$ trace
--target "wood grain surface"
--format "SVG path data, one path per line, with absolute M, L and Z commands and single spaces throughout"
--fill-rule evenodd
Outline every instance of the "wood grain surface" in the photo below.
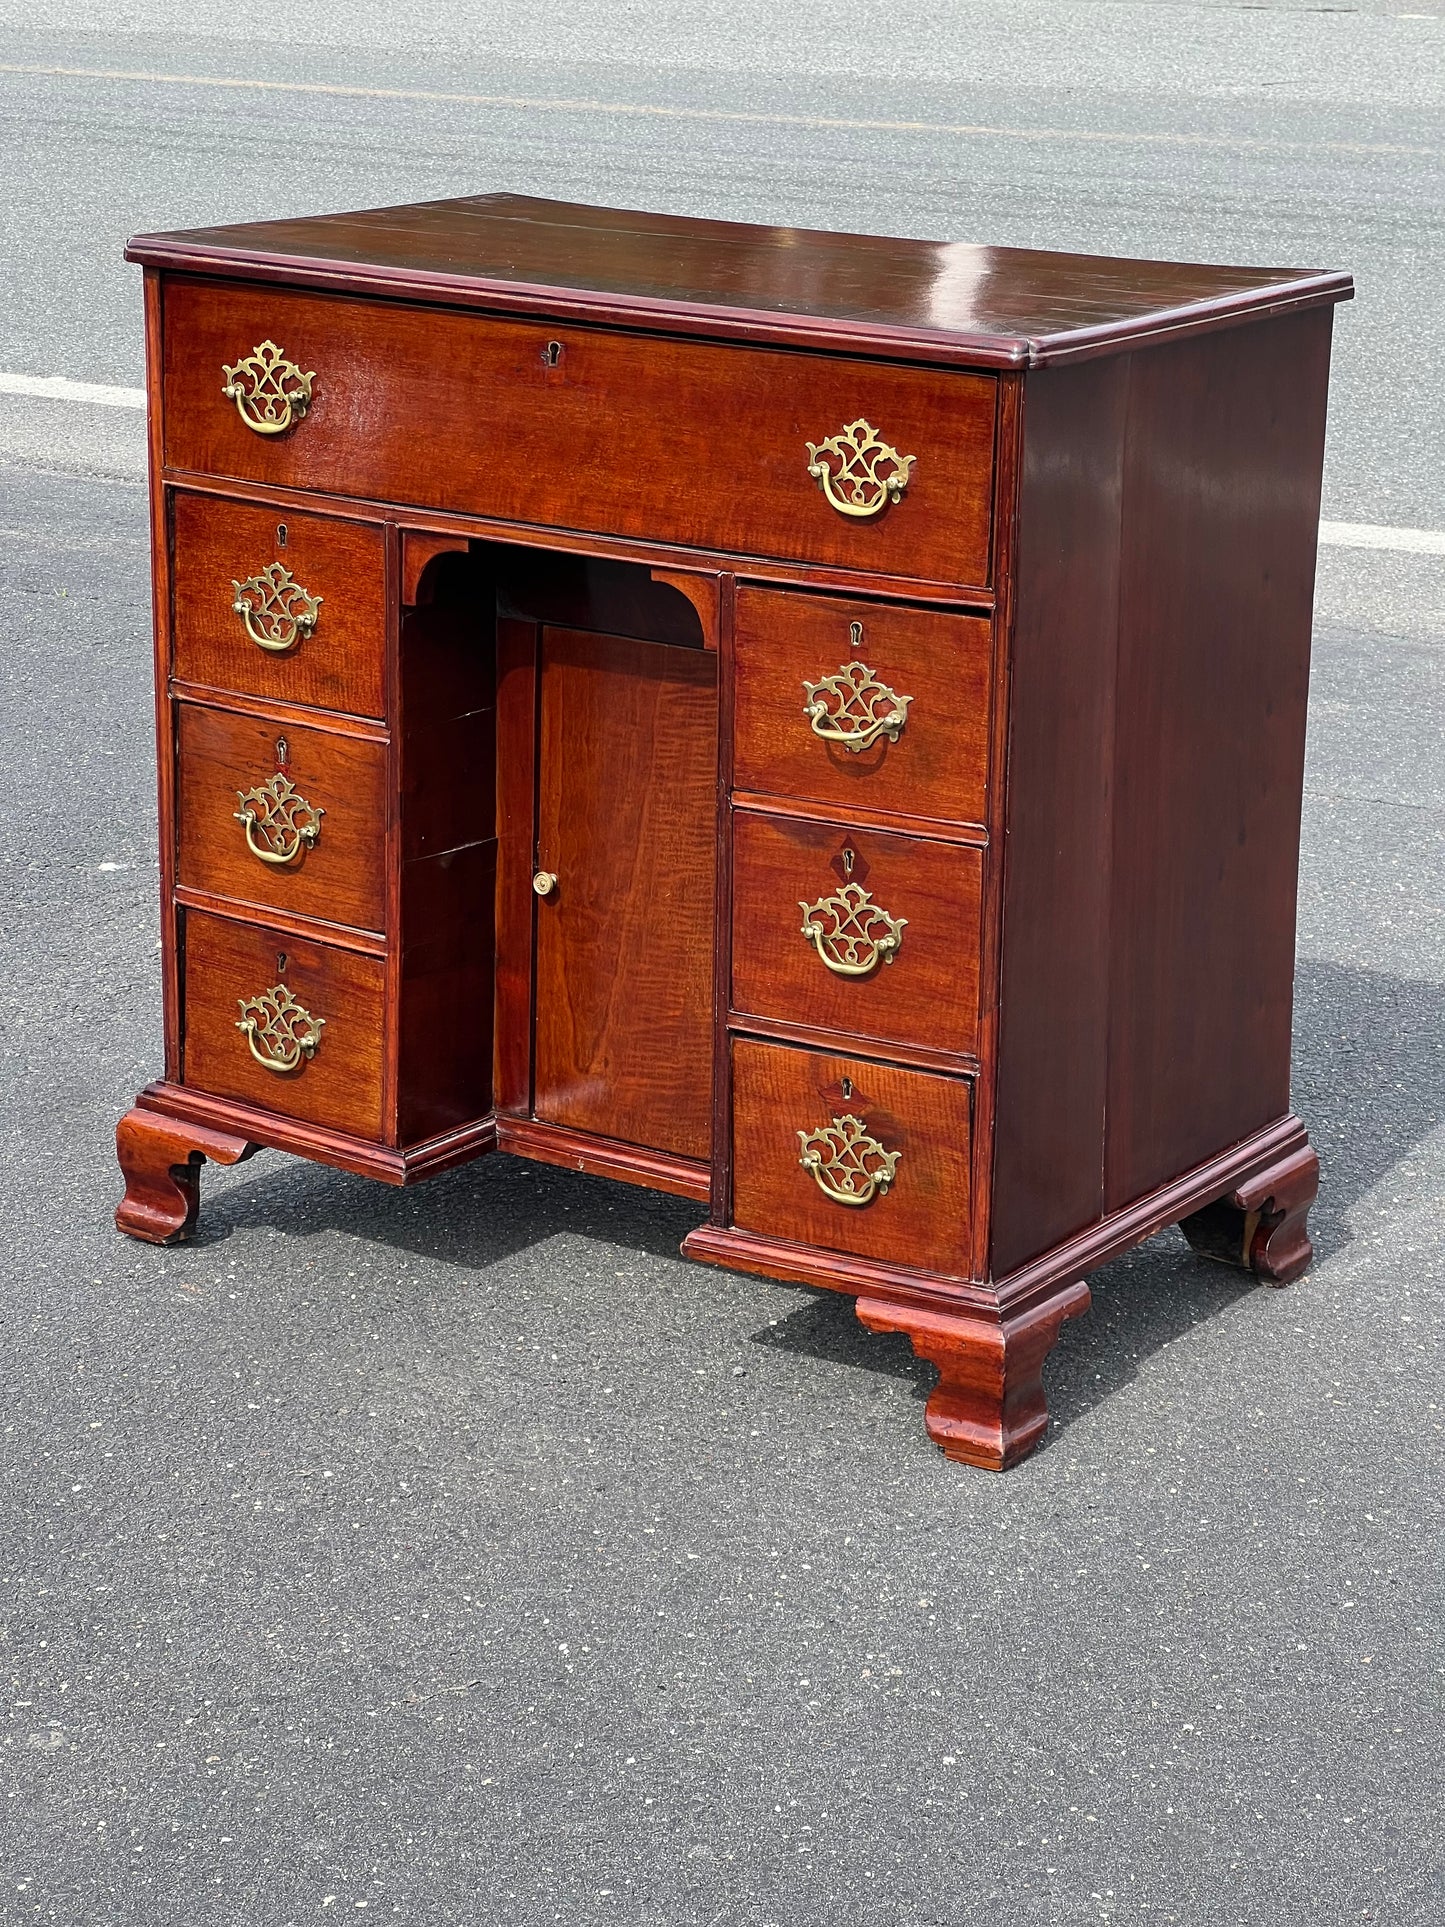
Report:
M 733 1043 L 734 1135 L 734 1223 L 741 1229 L 945 1274 L 967 1276 L 970 1226 L 970 1082 L 861 1059 L 739 1038 Z M 858 1117 L 886 1151 L 902 1152 L 891 1188 L 864 1206 L 841 1205 L 827 1197 L 800 1162 L 800 1131 L 811 1132 L 843 1114 Z
M 817 823 L 738 810 L 734 815 L 732 999 L 734 1011 L 958 1054 L 974 1051 L 978 1028 L 981 854 L 976 848 L 891 835 L 831 822 Z M 859 885 L 879 908 L 907 922 L 891 961 L 880 961 L 867 976 L 839 976 L 825 965 L 814 942 L 802 936 L 803 909 L 850 886 Z
M 987 620 L 888 603 L 743 586 L 737 594 L 734 787 L 846 807 L 980 824 L 986 820 L 991 629 Z M 885 737 L 857 752 L 818 738 L 805 711 L 805 682 L 814 683 L 859 659 L 896 695 L 913 698 L 896 743 Z
M 127 247 L 127 259 L 194 272 L 210 265 L 235 275 L 437 299 L 501 309 L 551 307 L 637 327 L 843 345 L 871 340 L 892 354 L 971 360 L 979 365 L 1041 364 L 1216 325 L 1219 320 L 1351 297 L 1348 274 L 1149 261 L 981 245 L 959 240 L 895 239 L 716 221 L 494 194 L 360 211 L 136 236 Z
M 184 919 L 184 1082 L 198 1089 L 374 1141 L 382 1133 L 383 963 L 379 959 L 188 910 Z M 240 1001 L 274 986 L 281 980 L 311 1015 L 326 1021 L 316 1054 L 291 1073 L 275 1073 L 256 1062 L 238 1025 Z
M 177 808 L 179 839 L 178 881 L 185 886 L 275 910 L 378 932 L 384 931 L 387 804 L 387 754 L 385 746 L 311 728 L 288 726 L 185 702 L 177 706 L 179 758 Z M 244 824 L 236 820 L 240 794 L 267 782 L 280 768 L 313 809 L 323 812 L 317 841 L 291 864 L 267 864 L 248 849 Z M 284 746 L 284 766 L 277 747 Z
M 541 324 L 235 286 L 181 283 L 166 292 L 165 455 L 170 468 L 766 557 L 791 557 L 932 580 L 987 581 L 996 382 L 984 375 L 566 329 L 557 368 L 545 356 L 556 329 Z M 903 498 L 869 521 L 848 518 L 831 507 L 809 472 L 809 448 L 861 417 L 916 465 Z M 223 393 L 223 370 L 268 337 L 315 379 L 310 409 L 286 434 L 264 438 L 248 429 Z
M 290 703 L 375 717 L 383 717 L 386 590 L 382 531 L 372 526 L 180 491 L 172 495 L 173 601 L 172 673 L 181 680 Z M 322 598 L 315 629 L 284 654 L 269 653 L 250 639 L 233 607 L 236 581 L 244 581 L 275 563 L 282 563 L 309 594 Z
M 557 876 L 557 888 L 536 905 L 535 1114 L 540 1119 L 686 1157 L 705 1158 L 711 1153 L 712 1017 L 716 821 L 716 657 L 708 652 L 546 628 L 542 637 L 536 867 Z

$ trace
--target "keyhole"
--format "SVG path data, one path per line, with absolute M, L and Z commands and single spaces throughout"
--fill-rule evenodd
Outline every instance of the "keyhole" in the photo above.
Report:
M 850 624 L 850 645 L 855 650 L 861 648 L 863 640 L 863 622 L 854 620 Z
M 283 976 L 286 970 L 288 959 L 288 954 L 284 952 L 277 952 L 277 973 L 278 979 Z
M 843 861 L 845 876 L 851 877 L 853 871 L 855 859 L 855 852 L 850 848 L 845 848 L 843 852 Z
M 276 761 L 278 769 L 285 770 L 289 755 L 289 746 L 285 737 L 277 739 L 275 746 Z
M 563 355 L 563 344 L 555 340 L 549 340 L 543 352 L 543 359 L 549 367 L 557 367 Z
M 841 1083 L 841 1093 L 844 1101 L 851 1101 L 854 1093 L 854 1087 L 851 1079 L 845 1076 Z
M 288 534 L 287 524 L 283 522 L 277 525 L 276 534 L 277 546 L 283 549 L 287 546 Z

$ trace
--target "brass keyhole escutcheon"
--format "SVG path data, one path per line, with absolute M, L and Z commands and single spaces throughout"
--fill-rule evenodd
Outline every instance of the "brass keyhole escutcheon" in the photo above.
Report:
M 548 897 L 556 890 L 558 879 L 555 874 L 539 869 L 533 876 L 532 885 L 535 894 L 540 898 Z

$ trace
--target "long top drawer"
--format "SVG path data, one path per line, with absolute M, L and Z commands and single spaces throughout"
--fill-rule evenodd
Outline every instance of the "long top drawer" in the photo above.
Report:
M 524 522 L 964 586 L 987 585 L 997 385 L 993 376 L 784 350 L 729 346 L 173 277 L 165 287 L 164 441 L 170 468 Z

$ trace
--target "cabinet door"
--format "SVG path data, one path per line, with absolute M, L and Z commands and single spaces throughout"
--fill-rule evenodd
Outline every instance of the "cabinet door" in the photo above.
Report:
M 543 1121 L 701 1160 L 710 1155 L 716 814 L 717 660 L 707 653 L 659 644 L 548 628 L 542 634 L 537 857 L 539 874 L 557 879 L 537 901 L 535 1115 Z

